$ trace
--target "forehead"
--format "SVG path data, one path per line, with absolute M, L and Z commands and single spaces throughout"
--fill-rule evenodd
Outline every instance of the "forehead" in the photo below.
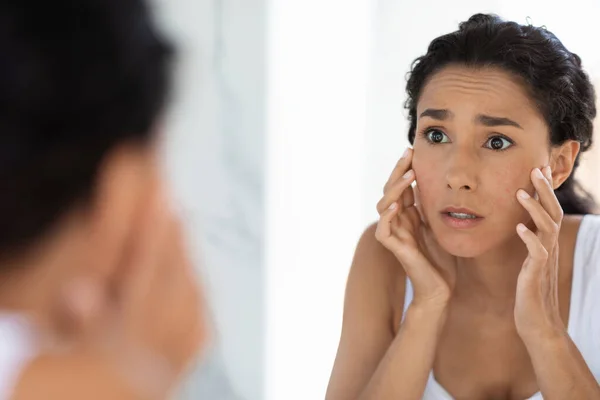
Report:
M 470 113 L 474 114 L 481 113 L 524 120 L 533 118 L 538 119 L 542 118 L 533 100 L 529 95 L 524 85 L 520 83 L 518 78 L 498 68 L 485 67 L 476 69 L 464 66 L 448 66 L 435 73 L 427 82 L 423 89 L 417 105 L 417 113 L 420 114 L 425 108 L 447 109 L 456 114 Z

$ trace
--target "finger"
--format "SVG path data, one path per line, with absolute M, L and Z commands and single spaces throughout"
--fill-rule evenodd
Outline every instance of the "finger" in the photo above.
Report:
M 410 185 L 402 192 L 401 198 L 401 202 L 404 208 L 405 209 L 414 205 L 415 204 L 415 200 L 414 191 L 412 185 L 412 181 Z
M 383 212 L 377 225 L 375 235 L 377 240 L 393 253 L 396 254 L 401 245 L 398 237 L 396 237 L 396 232 L 400 226 L 399 217 L 400 208 L 398 203 L 393 203 L 387 210 Z
M 399 215 L 400 210 L 398 210 L 396 214 L 391 220 L 390 230 L 392 234 L 396 232 L 396 231 L 399 227 L 400 226 Z
M 161 264 L 162 265 L 160 274 L 170 286 L 169 290 L 173 291 L 173 296 L 182 296 L 186 293 L 196 298 L 198 297 L 199 287 L 199 277 L 190 258 L 186 242 L 183 225 L 178 218 L 173 218 L 170 226 L 168 247 Z
M 376 228 L 376 238 L 382 243 L 387 240 L 388 237 L 392 236 L 393 232 L 393 228 L 392 223 L 396 218 L 399 211 L 399 207 L 398 203 L 394 202 L 387 209 L 381 213 L 379 221 Z
M 388 188 L 391 186 L 407 172 L 410 167 L 412 160 L 412 149 L 407 148 L 404 153 L 398 161 L 395 166 L 383 189 L 384 193 L 386 193 Z
M 517 199 L 530 215 L 538 230 L 538 233 L 543 244 L 546 248 L 550 249 L 557 239 L 559 231 L 559 226 L 546 211 L 541 204 L 531 197 L 527 192 L 521 189 L 517 193 Z
M 398 206 L 395 202 L 394 205 L 384 212 L 381 216 L 376 229 L 376 238 L 381 243 L 397 257 L 401 261 L 406 258 L 406 254 L 410 254 L 410 250 L 405 249 L 409 246 L 404 245 L 402 241 L 408 241 L 411 239 L 410 234 L 406 229 L 402 228 L 402 222 L 392 228 L 392 221 L 395 219 L 402 219 L 407 217 L 398 216 Z
M 546 265 L 549 253 L 543 245 L 536 234 L 527 228 L 524 224 L 521 223 L 517 225 L 517 232 L 518 234 L 525 244 L 529 253 L 529 262 L 525 263 L 524 268 L 531 269 L 531 268 L 540 269 Z
M 162 261 L 161 273 L 164 282 L 161 282 L 165 288 L 164 294 L 166 298 L 172 299 L 173 303 L 178 310 L 173 310 L 173 316 L 178 318 L 176 324 L 185 330 L 186 334 L 189 334 L 196 320 L 200 318 L 199 305 L 200 305 L 199 292 L 199 281 L 197 272 L 193 269 L 193 265 L 190 260 L 188 254 L 182 225 L 177 218 L 173 218 L 171 223 L 169 239 L 170 243 Z M 179 315 L 175 315 L 178 311 Z
M 418 210 L 415 206 L 411 206 L 406 209 L 404 213 L 405 214 L 407 215 L 409 221 L 414 232 L 417 233 L 417 227 L 422 223 L 421 218 Z
M 377 205 L 377 209 L 379 214 L 380 214 L 385 210 L 393 203 L 397 202 L 401 200 L 401 196 L 405 189 L 410 186 L 415 177 L 413 170 L 409 170 L 403 175 L 401 179 L 389 187 L 387 191 Z M 398 205 L 402 207 L 402 202 Z
M 161 190 L 157 187 L 142 221 L 135 241 L 132 245 L 131 252 L 124 269 L 126 269 L 120 290 L 125 295 L 138 297 L 147 294 L 158 274 L 163 256 L 166 250 L 165 245 L 168 241 L 171 224 L 171 216 L 165 196 Z
M 186 270 L 189 269 L 188 264 L 184 262 L 185 258 L 183 231 L 180 221 L 172 215 L 168 222 L 167 232 L 165 236 L 165 241 L 162 245 L 164 250 L 159 261 L 159 265 L 157 268 L 157 274 L 160 275 L 160 279 L 165 283 L 175 282 L 180 279 L 181 275 L 187 273 Z
M 544 168 L 544 173 L 537 168 L 532 171 L 531 175 L 531 179 L 539 196 L 539 200 L 543 207 L 548 213 L 555 223 L 560 224 L 563 217 L 563 211 L 553 189 L 552 182 L 551 168 L 548 166 Z
M 378 224 L 376 232 L 376 237 L 400 262 L 407 275 L 423 292 L 433 296 L 438 295 L 440 285 L 439 278 L 434 268 L 419 249 L 413 235 L 405 228 L 408 224 L 406 220 L 412 218 L 407 215 L 400 215 L 402 221 L 395 232 L 391 232 L 390 228 L 392 218 L 397 218 L 398 205 L 389 210 L 385 211 L 382 215 Z
M 392 251 L 395 256 L 400 262 L 407 275 L 419 290 L 430 295 L 437 295 L 440 286 L 439 277 L 435 269 L 419 249 L 411 233 L 404 228 L 402 226 L 394 239 L 394 247 Z
M 417 233 L 416 226 L 411 215 L 412 213 L 408 210 L 414 210 L 414 207 L 411 207 L 398 217 L 399 221 L 399 226 L 393 233 L 401 242 L 406 243 L 417 245 Z

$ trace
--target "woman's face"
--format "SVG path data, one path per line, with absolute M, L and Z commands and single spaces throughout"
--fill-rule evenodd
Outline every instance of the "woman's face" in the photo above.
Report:
M 512 76 L 498 69 L 484 68 L 479 70 L 458 66 L 450 66 L 435 74 L 425 86 L 417 106 L 417 127 L 414 145 L 413 167 L 419 191 L 419 198 L 424 215 L 441 246 L 450 253 L 460 257 L 475 257 L 500 246 L 516 235 L 515 226 L 520 222 L 529 222 L 529 216 L 516 199 L 517 189 L 522 188 L 533 194 L 530 174 L 533 168 L 548 165 L 550 156 L 548 127 L 524 89 Z M 465 219 L 466 215 L 450 214 L 452 207 L 456 209 L 464 208 L 481 217 L 476 219 Z

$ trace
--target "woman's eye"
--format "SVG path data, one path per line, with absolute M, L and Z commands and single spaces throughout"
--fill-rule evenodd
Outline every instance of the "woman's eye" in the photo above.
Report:
M 486 144 L 488 148 L 498 151 L 505 150 L 514 144 L 509 140 L 505 138 L 498 136 L 496 136 L 489 139 Z
M 449 142 L 449 139 L 447 135 L 442 132 L 438 130 L 430 130 L 426 135 L 428 140 L 433 143 L 445 143 Z

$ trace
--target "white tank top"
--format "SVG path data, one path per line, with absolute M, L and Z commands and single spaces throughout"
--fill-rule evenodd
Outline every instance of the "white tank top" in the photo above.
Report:
M 575 247 L 570 308 L 567 330 L 572 340 L 579 350 L 596 380 L 600 383 L 600 215 L 585 215 L 582 221 L 578 233 Z M 423 395 L 423 400 L 453 400 L 452 396 L 436 381 L 432 370 Z M 405 294 L 404 315 L 413 298 L 413 287 L 407 278 Z M 544 400 L 539 391 L 527 400 Z
M 25 317 L 14 314 L 4 314 L 0 312 L 0 400 L 7 400 L 11 399 L 16 384 L 21 373 L 26 365 L 36 356 L 38 349 L 35 333 Z

